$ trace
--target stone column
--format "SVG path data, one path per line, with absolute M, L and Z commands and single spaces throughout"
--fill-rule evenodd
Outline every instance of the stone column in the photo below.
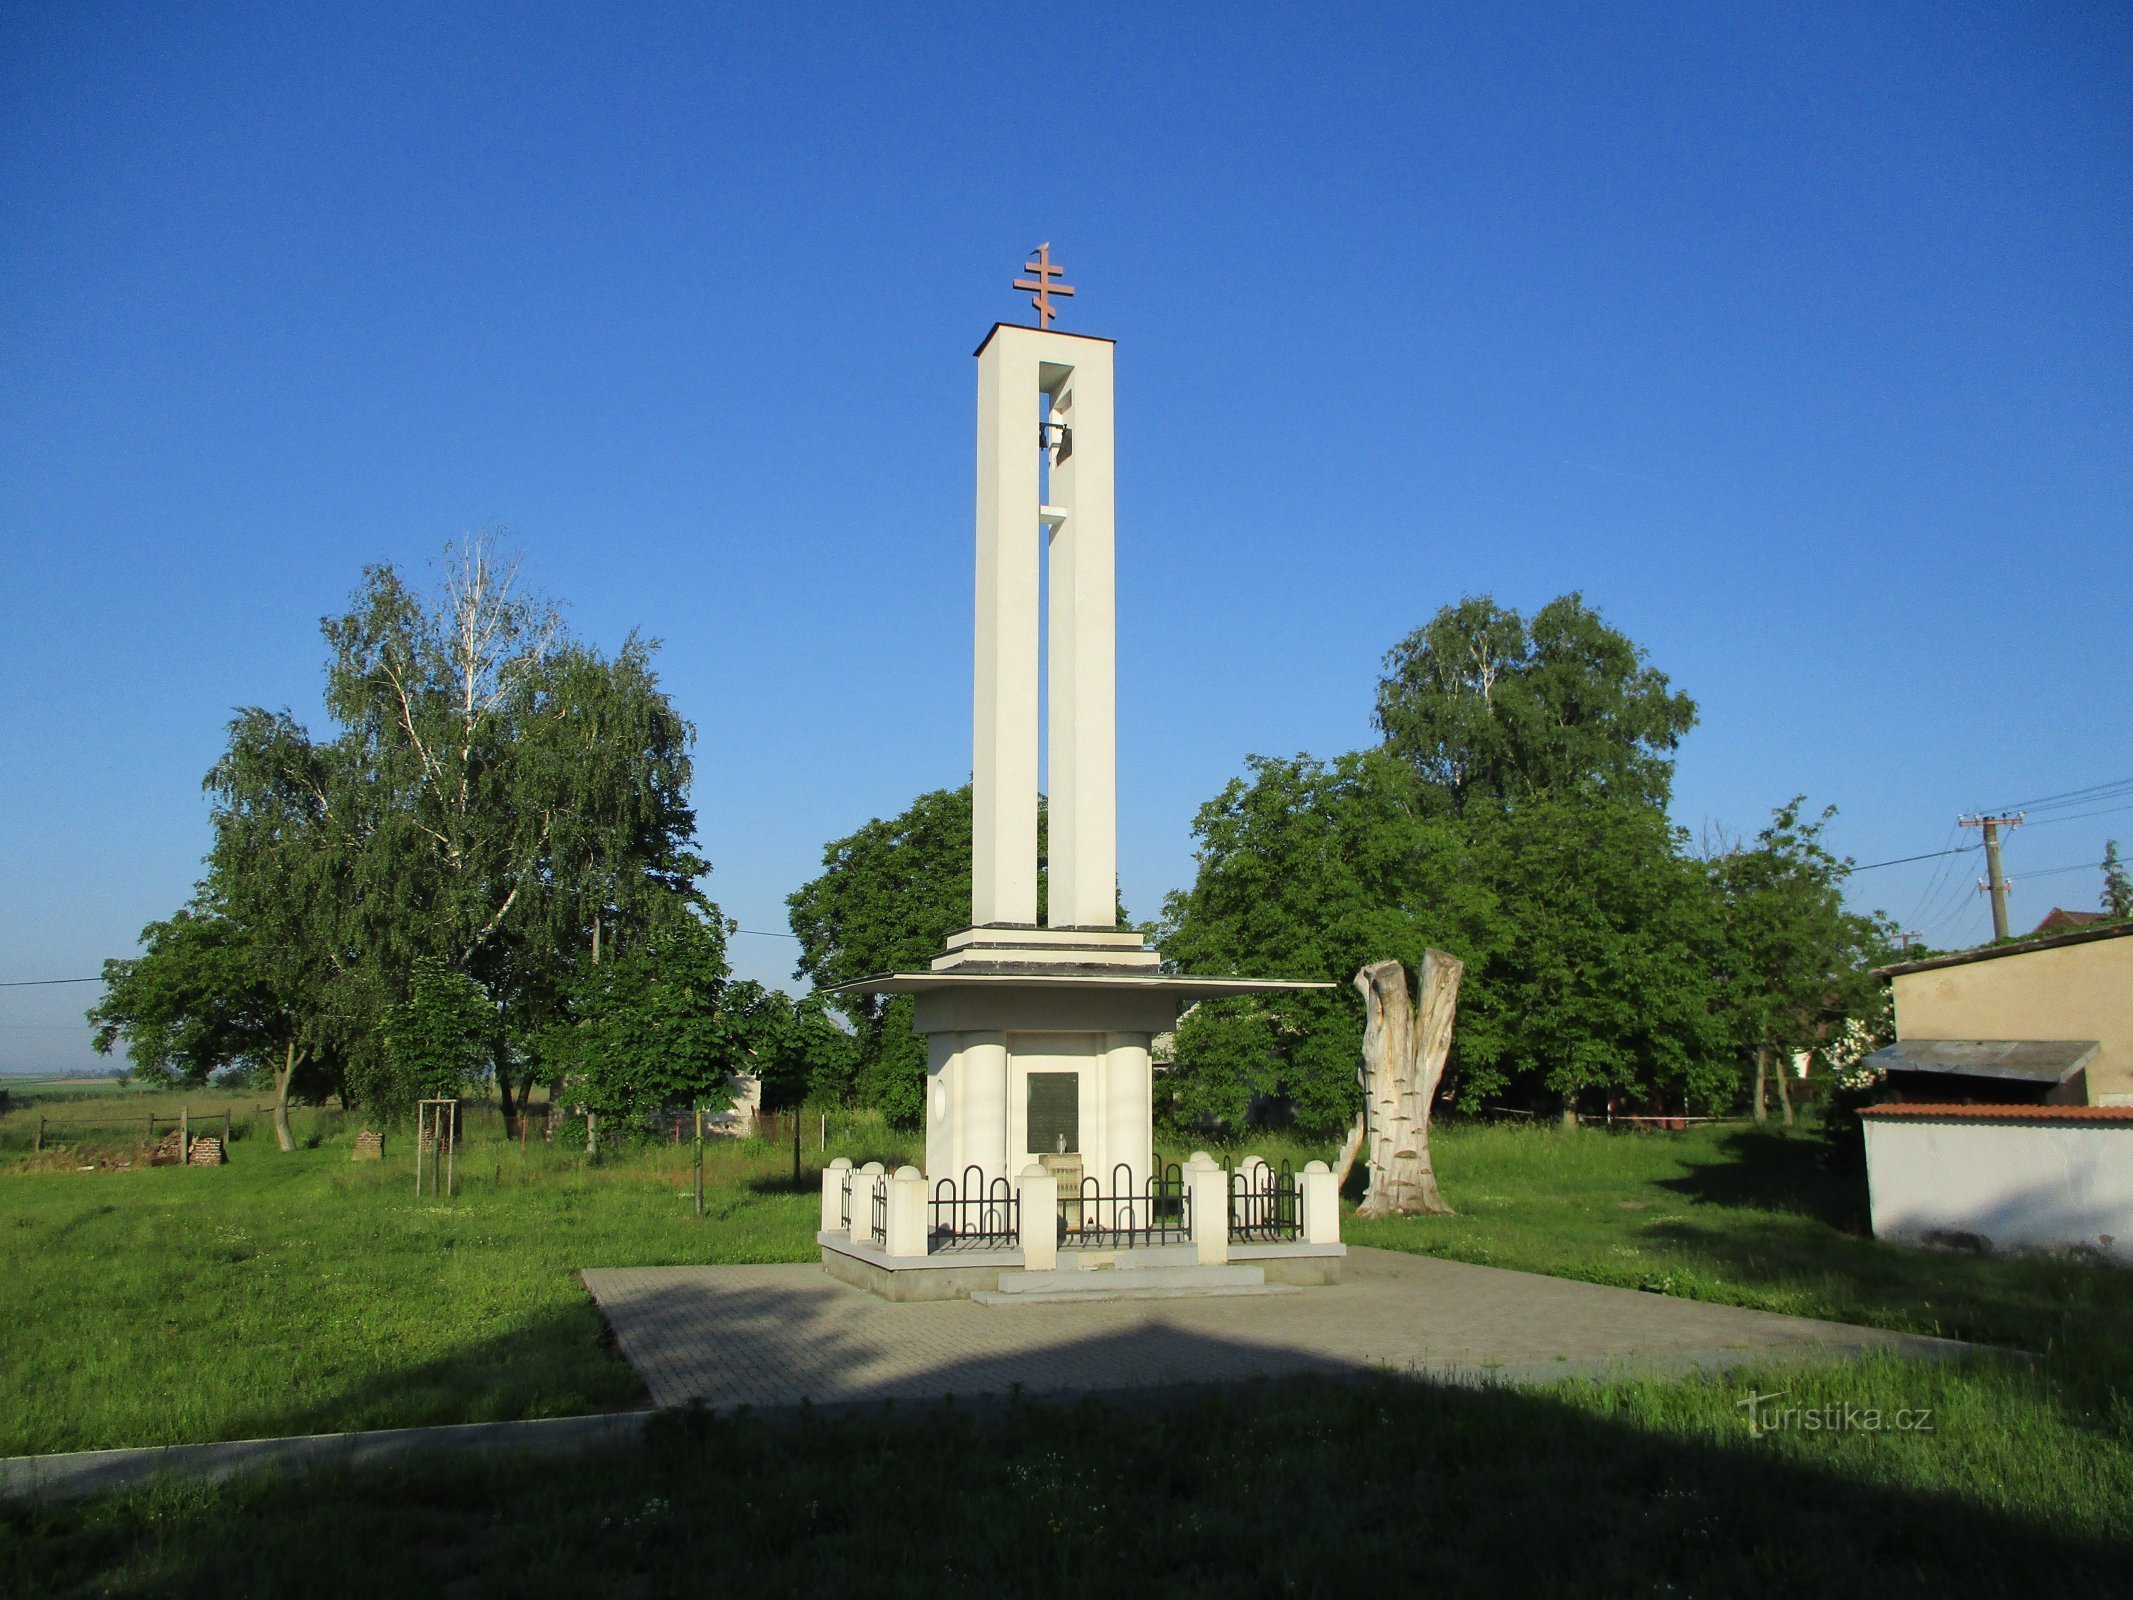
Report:
M 1019 1241 L 1023 1254 L 1025 1271 L 1048 1271 L 1057 1266 L 1057 1178 L 1034 1163 L 1024 1168 L 1018 1180 L 1019 1221 Z
M 899 1168 L 888 1180 L 886 1253 L 892 1257 L 923 1258 L 927 1253 L 926 1187 L 924 1178 L 917 1168 L 907 1165 Z
M 1303 1168 L 1300 1198 L 1303 1210 L 1304 1242 L 1311 1244 L 1336 1244 L 1340 1242 L 1339 1196 L 1334 1174 L 1325 1162 L 1314 1159 Z
M 1183 1176 L 1190 1199 L 1192 1235 L 1198 1262 L 1203 1265 L 1225 1265 L 1229 1258 L 1229 1231 L 1226 1175 L 1207 1153 L 1203 1151 L 1193 1153 L 1184 1168 Z
M 988 1181 L 995 1177 L 1011 1177 L 1021 1166 L 1010 1149 L 1009 1060 L 1005 1032 L 972 1032 L 959 1035 L 961 1047 L 955 1070 L 956 1135 L 951 1148 L 951 1170 L 933 1174 L 960 1179 L 966 1166 L 978 1165 Z
M 844 1187 L 850 1180 L 852 1164 L 849 1158 L 839 1157 L 830 1162 L 821 1175 L 821 1210 L 820 1231 L 827 1233 L 843 1232 Z
M 1150 1174 L 1152 1163 L 1152 1129 L 1150 1036 L 1137 1033 L 1109 1033 L 1104 1036 L 1102 1056 L 1097 1066 L 1106 1087 L 1103 1098 L 1105 1167 L 1100 1175 L 1106 1192 L 1112 1191 L 1112 1172 L 1120 1162 L 1129 1167 L 1136 1197 Z

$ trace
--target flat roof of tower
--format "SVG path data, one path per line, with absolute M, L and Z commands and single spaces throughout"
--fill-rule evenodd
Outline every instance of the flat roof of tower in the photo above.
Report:
M 972 355 L 980 355 L 1001 328 L 1013 328 L 1043 333 L 1048 336 L 1078 339 L 1115 345 L 1116 340 L 1108 337 L 1069 332 L 1064 330 L 1031 327 L 1025 324 L 1011 324 L 1003 322 L 995 322 Z

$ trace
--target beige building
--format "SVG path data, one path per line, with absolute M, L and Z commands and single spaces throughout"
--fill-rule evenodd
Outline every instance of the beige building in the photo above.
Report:
M 2025 1100 L 2056 1105 L 2133 1106 L 2133 925 L 2118 924 L 1880 968 L 1892 985 L 1898 1043 L 1872 1058 L 1890 1072 L 1891 1087 L 1901 1099 Z

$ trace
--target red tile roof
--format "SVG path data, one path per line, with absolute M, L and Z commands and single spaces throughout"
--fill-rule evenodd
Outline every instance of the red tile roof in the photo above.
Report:
M 2133 1124 L 2133 1106 L 2040 1105 L 2024 1104 L 1935 1104 L 1895 1103 L 1864 1108 L 1860 1115 L 1875 1118 L 1979 1120 L 2030 1122 L 2121 1123 Z

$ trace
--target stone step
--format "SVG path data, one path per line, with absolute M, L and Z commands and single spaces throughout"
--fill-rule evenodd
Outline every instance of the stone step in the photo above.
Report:
M 1002 1271 L 998 1289 L 1002 1295 L 1115 1294 L 1144 1290 L 1168 1292 L 1254 1289 L 1266 1286 L 1264 1268 L 1249 1264 L 1206 1265 L 1192 1264 L 1119 1266 L 1106 1269 L 1068 1267 L 1047 1271 Z
M 1057 1250 L 1057 1270 L 1087 1272 L 1149 1269 L 1157 1267 L 1194 1266 L 1199 1265 L 1197 1247 L 1190 1243 L 1166 1245 L 1101 1248 L 1076 1244 L 1074 1234 L 1069 1234 L 1067 1242 Z
M 1280 1295 L 1300 1293 L 1301 1289 L 1293 1285 L 1259 1283 L 1255 1285 L 1220 1286 L 1201 1288 L 1109 1288 L 1101 1286 L 1033 1292 L 973 1291 L 970 1297 L 974 1302 L 990 1307 L 1051 1305 L 1133 1300 L 1157 1300 Z

